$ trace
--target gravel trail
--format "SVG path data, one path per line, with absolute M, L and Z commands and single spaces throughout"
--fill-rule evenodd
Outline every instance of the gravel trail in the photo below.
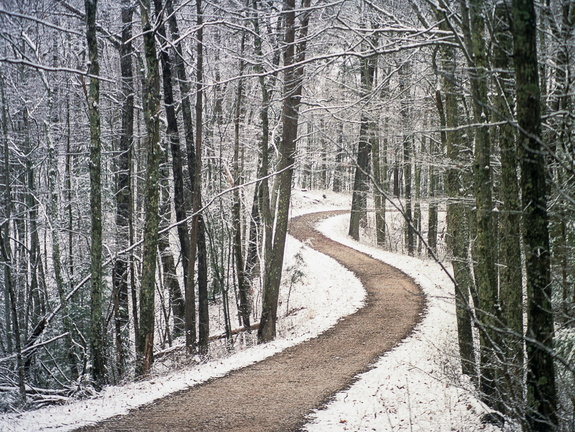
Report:
M 199 431 L 205 432 L 226 431 L 248 432 L 297 431 L 306 423 L 307 416 L 312 410 L 320 408 L 335 394 L 352 384 L 355 376 L 369 369 L 380 356 L 395 346 L 412 331 L 421 318 L 425 301 L 420 289 L 409 276 L 395 268 L 327 238 L 313 228 L 319 220 L 342 212 L 320 212 L 293 218 L 290 224 L 290 234 L 320 252 L 332 257 L 354 273 L 361 281 L 368 293 L 365 306 L 355 313 L 341 320 L 333 327 L 316 338 L 286 350 L 258 363 L 156 401 L 152 404 L 134 410 L 127 415 L 110 419 L 78 431 L 152 431 L 156 432 Z

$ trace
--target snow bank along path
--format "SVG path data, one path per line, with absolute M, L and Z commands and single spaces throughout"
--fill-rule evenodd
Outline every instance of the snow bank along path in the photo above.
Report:
M 309 413 L 325 404 L 337 392 L 350 386 L 357 375 L 368 370 L 381 355 L 395 346 L 410 333 L 420 320 L 424 303 L 422 292 L 412 279 L 397 269 L 325 237 L 311 226 L 329 213 L 317 213 L 292 219 L 290 233 L 315 249 L 331 256 L 351 270 L 360 278 L 367 292 L 366 304 L 362 309 L 343 319 L 335 326 L 316 338 L 277 354 L 255 365 L 235 371 L 226 376 L 175 394 L 123 416 L 80 430 L 87 431 L 135 430 L 146 431 L 292 431 L 303 426 Z
M 413 278 L 424 291 L 426 296 L 426 310 L 424 318 L 409 337 L 378 360 L 374 368 L 358 376 L 356 382 L 348 389 L 337 394 L 330 403 L 310 416 L 310 421 L 303 429 L 308 432 L 453 432 L 501 432 L 500 428 L 490 424 L 483 424 L 479 417 L 490 410 L 477 399 L 474 387 L 468 378 L 461 374 L 458 354 L 453 285 L 440 266 L 432 261 L 385 251 L 378 247 L 354 241 L 346 235 L 349 224 L 349 213 L 324 220 L 316 227 L 326 236 L 400 269 Z M 510 425 L 503 430 L 517 432 L 521 429 Z

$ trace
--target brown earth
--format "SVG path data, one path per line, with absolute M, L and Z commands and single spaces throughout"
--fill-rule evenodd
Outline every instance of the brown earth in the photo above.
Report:
M 395 346 L 412 331 L 422 315 L 425 301 L 420 289 L 411 278 L 397 269 L 325 237 L 312 227 L 320 220 L 340 212 L 322 212 L 296 218 L 291 221 L 290 235 L 307 242 L 312 248 L 332 257 L 356 274 L 368 292 L 365 306 L 316 338 L 286 350 L 256 364 L 230 373 L 225 376 L 174 394 L 132 411 L 126 415 L 110 419 L 91 427 L 84 427 L 79 431 L 203 431 L 242 431 L 247 432 L 296 431 L 304 425 L 309 414 L 327 403 L 334 394 L 350 386 L 358 374 L 368 370 L 381 355 Z

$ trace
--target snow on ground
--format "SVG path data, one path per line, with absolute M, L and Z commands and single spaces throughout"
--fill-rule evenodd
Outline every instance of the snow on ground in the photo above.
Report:
M 127 412 L 131 409 L 152 402 L 169 394 L 226 374 L 233 370 L 258 362 L 284 349 L 314 337 L 331 327 L 342 317 L 350 314 L 360 308 L 365 297 L 363 288 L 355 276 L 332 259 L 311 249 L 289 236 L 286 246 L 283 280 L 279 305 L 278 340 L 265 345 L 255 345 L 207 362 L 190 366 L 174 372 L 161 373 L 149 379 L 120 386 L 107 386 L 97 397 L 81 400 L 73 400 L 64 405 L 47 407 L 34 411 L 20 413 L 0 414 L 0 432 L 67 431 Z M 348 207 L 349 196 L 336 196 L 331 200 L 309 200 L 303 197 L 294 207 L 293 215 L 306 213 L 304 206 L 309 212 Z
M 496 431 L 501 429 L 480 423 L 480 415 L 486 412 L 484 407 L 473 395 L 469 386 L 461 377 L 457 357 L 455 311 L 453 289 L 448 277 L 435 262 L 387 252 L 354 241 L 346 235 L 349 219 L 347 214 L 323 222 L 319 229 L 331 238 L 368 254 L 400 269 L 413 278 L 424 290 L 428 303 L 424 319 L 404 342 L 381 358 L 372 370 L 361 375 L 358 380 L 349 390 L 339 393 L 325 409 L 315 412 L 306 428 L 307 432 L 346 431 L 475 431 L 479 430 Z
M 388 253 L 353 242 L 345 236 L 346 216 L 328 220 L 322 225 L 327 234 L 335 229 L 337 239 L 398 267 L 413 277 L 425 290 L 429 303 L 425 318 L 411 337 L 378 362 L 373 370 L 364 374 L 348 391 L 340 393 L 326 409 L 315 413 L 307 426 L 308 432 L 357 431 L 456 431 L 497 430 L 480 424 L 478 418 L 483 409 L 470 393 L 457 385 L 460 381 L 456 358 L 453 297 L 449 282 L 433 263 Z M 159 374 L 147 380 L 120 386 L 110 386 L 96 397 L 18 414 L 0 414 L 0 432 L 41 431 L 66 431 L 117 415 L 170 394 L 259 361 L 281 350 L 313 337 L 335 324 L 340 318 L 353 312 L 361 306 L 365 294 L 357 279 L 333 260 L 312 250 L 290 237 L 287 244 L 283 286 L 279 309 L 281 316 L 278 326 L 279 338 L 273 343 L 253 346 L 201 364 L 192 365 L 178 371 Z M 316 211 L 349 208 L 350 195 L 300 191 L 294 194 L 292 216 Z

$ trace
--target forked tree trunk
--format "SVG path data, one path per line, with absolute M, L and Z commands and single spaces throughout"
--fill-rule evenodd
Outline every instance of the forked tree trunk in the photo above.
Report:
M 372 140 L 370 136 L 373 132 L 369 129 L 375 125 L 370 121 L 366 112 L 362 112 L 360 122 L 359 138 L 357 152 L 350 219 L 348 234 L 355 240 L 359 240 L 360 232 L 360 226 L 365 226 L 367 221 L 367 196 L 369 189 L 371 169 L 370 171 L 371 148 Z M 373 56 L 360 60 L 361 95 L 363 99 L 372 91 L 374 83 L 377 57 Z
M 285 24 L 284 79 L 282 119 L 283 128 L 280 146 L 280 160 L 278 165 L 277 188 L 279 198 L 276 211 L 275 229 L 270 256 L 266 257 L 264 279 L 264 289 L 262 303 L 262 311 L 258 333 L 258 339 L 260 343 L 268 342 L 274 339 L 276 335 L 276 328 L 279 293 L 288 222 L 292 180 L 296 153 L 296 145 L 299 115 L 299 108 L 302 91 L 303 65 L 295 66 L 294 63 L 302 62 L 305 58 L 307 33 L 308 29 L 310 0 L 303 0 L 302 5 L 303 15 L 300 31 L 300 41 L 297 45 L 297 52 L 295 43 L 296 29 L 296 23 L 295 0 L 284 0 Z
M 272 241 L 271 237 L 273 220 L 271 216 L 269 182 L 267 177 L 269 173 L 269 142 L 270 132 L 269 123 L 270 93 L 269 89 L 273 88 L 274 74 L 270 78 L 271 82 L 266 80 L 262 63 L 258 63 L 253 67 L 259 75 L 259 81 L 262 97 L 260 113 L 262 128 L 259 159 L 257 177 L 262 179 L 255 187 L 251 213 L 248 246 L 246 254 L 245 273 L 247 278 L 251 280 L 255 277 L 253 273 L 259 260 L 258 244 L 263 238 L 263 244 L 261 248 L 261 254 L 264 258 L 270 254 Z M 254 40 L 254 51 L 258 57 L 263 58 L 262 40 L 260 32 L 260 18 L 256 15 L 252 20 L 255 35 Z M 257 13 L 259 6 L 259 0 L 253 0 L 253 9 Z
M 158 22 L 158 33 L 164 42 L 160 49 L 160 57 L 161 61 L 164 99 L 164 105 L 167 121 L 167 133 L 172 159 L 173 197 L 179 243 L 184 281 L 184 286 L 186 286 L 188 274 L 189 247 L 188 227 L 186 220 L 187 214 L 184 185 L 183 162 L 173 89 L 172 70 L 169 50 L 170 46 L 167 39 L 164 17 L 160 14 L 163 10 L 162 0 L 154 0 L 155 10 Z M 173 329 L 174 338 L 184 334 L 185 320 L 185 310 L 184 299 L 175 272 L 174 256 L 170 259 L 171 250 L 164 248 L 162 259 L 166 271 L 165 276 L 169 291 L 174 324 Z M 168 198 L 165 202 L 165 210 L 170 213 L 170 201 Z M 165 245 L 169 246 L 169 241 L 166 233 Z M 165 161 L 166 165 L 168 159 L 166 154 Z M 164 193 L 168 194 L 169 187 Z M 171 218 L 166 221 L 169 225 Z
M 175 53 L 174 62 L 173 62 L 176 78 L 179 83 L 181 98 L 181 110 L 184 129 L 184 136 L 186 147 L 188 170 L 192 195 L 194 196 L 196 164 L 196 155 L 193 128 L 194 127 L 190 97 L 192 87 L 188 78 L 185 67 L 182 44 L 180 39 L 180 35 L 172 0 L 166 0 L 166 5 L 167 19 L 170 30 L 172 42 Z M 194 278 L 197 247 L 190 236 L 187 267 L 187 279 L 185 285 L 184 301 L 185 305 L 184 318 L 184 329 L 186 340 L 186 345 L 190 351 L 194 351 L 197 339 L 196 330 L 197 324 L 195 302 L 196 304 L 195 287 Z M 192 226 L 196 223 L 192 219 Z

